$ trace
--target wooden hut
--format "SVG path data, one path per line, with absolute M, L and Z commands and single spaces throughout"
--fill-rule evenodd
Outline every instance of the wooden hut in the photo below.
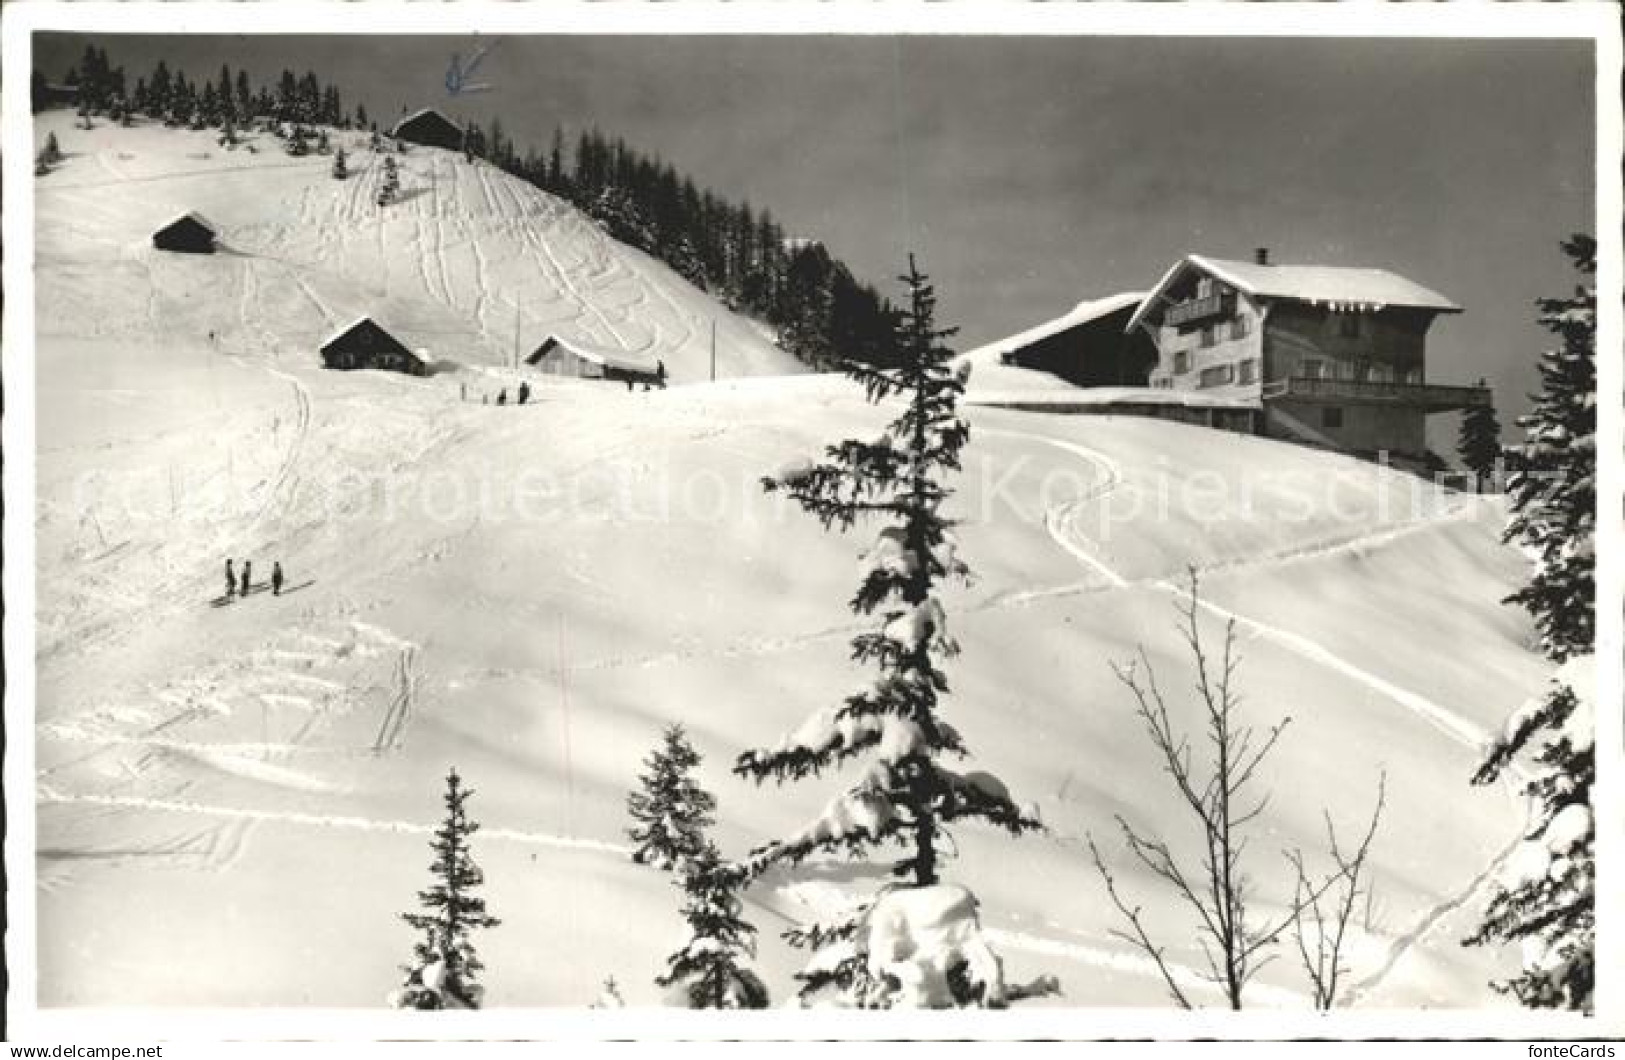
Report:
M 625 382 L 629 385 L 640 384 L 664 387 L 666 378 L 662 362 L 622 351 L 608 350 L 551 335 L 526 358 L 526 363 L 548 373 L 583 378 Z
M 464 143 L 464 132 L 463 128 L 433 108 L 425 108 L 401 119 L 389 132 L 398 139 L 417 144 L 451 150 L 461 150 Z
M 342 370 L 361 369 L 380 369 L 420 376 L 428 373 L 427 359 L 420 353 L 413 351 L 387 332 L 370 318 L 363 317 L 339 332 L 322 345 L 320 350 L 325 368 Z
M 1124 329 L 1145 296 L 1140 292 L 1128 292 L 1083 302 L 1064 315 L 972 352 L 996 352 L 1001 363 L 1048 372 L 1081 387 L 1144 387 L 1157 361 L 1157 348 L 1149 337 L 1138 331 L 1129 332 Z
M 217 230 L 212 224 L 195 212 L 189 212 L 171 221 L 153 234 L 153 244 L 156 249 L 174 252 L 213 254 L 216 249 Z

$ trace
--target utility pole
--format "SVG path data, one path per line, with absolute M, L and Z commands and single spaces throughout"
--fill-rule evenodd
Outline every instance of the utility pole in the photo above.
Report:
M 710 367 L 710 379 L 713 383 L 716 379 L 716 321 L 714 316 L 711 321 Z

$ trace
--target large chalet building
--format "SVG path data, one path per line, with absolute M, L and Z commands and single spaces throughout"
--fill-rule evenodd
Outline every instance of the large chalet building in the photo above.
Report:
M 1381 269 L 1271 264 L 1264 249 L 1250 263 L 1190 255 L 1174 265 L 1142 301 L 1127 324 L 1128 331 L 1143 330 L 1155 345 L 1158 360 L 1147 381 L 1154 390 L 1199 392 L 1239 409 L 1254 409 L 1254 431 L 1369 456 L 1380 452 L 1420 458 L 1426 454 L 1426 415 L 1491 403 L 1488 388 L 1432 384 L 1426 371 L 1425 340 L 1436 316 L 1462 312 L 1451 300 L 1401 276 Z

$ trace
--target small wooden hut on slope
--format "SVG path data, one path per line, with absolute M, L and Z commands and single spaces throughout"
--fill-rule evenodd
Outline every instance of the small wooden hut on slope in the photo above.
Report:
M 362 317 L 336 334 L 320 347 L 324 367 L 343 370 L 362 369 L 382 369 L 420 376 L 428 374 L 428 364 L 424 358 L 406 346 L 368 317 Z
M 400 119 L 390 131 L 391 135 L 401 140 L 425 146 L 456 150 L 462 149 L 464 142 L 464 129 L 434 108 L 425 108 Z
M 151 238 L 156 249 L 174 252 L 213 254 L 216 249 L 217 230 L 212 224 L 195 212 L 188 212 L 176 218 L 155 232 Z

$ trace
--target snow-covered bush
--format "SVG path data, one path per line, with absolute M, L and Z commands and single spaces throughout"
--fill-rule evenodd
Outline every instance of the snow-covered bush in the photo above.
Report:
M 1002 961 L 989 947 L 981 931 L 977 898 L 961 885 L 943 884 L 894 890 L 882 896 L 868 912 L 856 946 L 869 978 L 876 985 L 870 1000 L 881 1007 L 1004 1007 L 1008 999 Z

